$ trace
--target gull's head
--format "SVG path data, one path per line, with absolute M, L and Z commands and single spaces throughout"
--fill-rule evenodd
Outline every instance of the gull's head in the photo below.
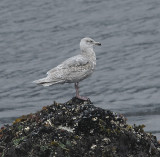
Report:
M 86 38 L 81 39 L 80 44 L 80 48 L 83 52 L 84 51 L 87 49 L 93 49 L 93 46 L 96 45 L 100 46 L 102 44 L 98 42 L 97 42 L 92 39 L 88 37 L 84 37 Z

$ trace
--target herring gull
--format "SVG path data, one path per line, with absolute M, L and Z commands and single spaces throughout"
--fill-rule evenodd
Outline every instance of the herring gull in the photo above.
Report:
M 48 86 L 56 84 L 69 83 L 75 83 L 76 95 L 76 97 L 83 100 L 87 100 L 88 98 L 80 96 L 79 93 L 79 87 L 78 85 L 80 81 L 86 78 L 92 74 L 95 68 L 96 64 L 96 56 L 94 51 L 93 50 L 93 46 L 96 45 L 100 46 L 102 44 L 98 42 L 96 42 L 92 39 L 87 37 L 80 40 L 80 48 L 81 52 L 80 54 L 70 58 L 66 60 L 56 67 L 52 69 L 47 72 L 47 77 L 37 80 L 34 81 L 34 83 L 40 84 L 44 86 Z

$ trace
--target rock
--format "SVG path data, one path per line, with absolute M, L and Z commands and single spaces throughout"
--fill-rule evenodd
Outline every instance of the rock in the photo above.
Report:
M 54 102 L 52 105 L 43 107 L 42 110 L 34 114 L 25 115 L 20 117 L 15 120 L 11 126 L 7 125 L 0 129 L 0 153 L 2 157 L 34 157 L 65 157 L 120 157 L 160 157 L 160 144 L 155 137 L 149 133 L 143 132 L 144 125 L 135 126 L 127 125 L 125 117 L 104 109 L 95 106 L 89 101 L 83 101 L 76 98 L 73 98 L 67 102 L 63 104 Z

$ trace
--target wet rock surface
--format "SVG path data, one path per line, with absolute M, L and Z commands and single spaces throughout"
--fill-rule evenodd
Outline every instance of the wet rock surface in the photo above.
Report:
M 63 104 L 54 102 L 52 105 L 43 107 L 42 110 L 34 114 L 25 115 L 15 120 L 11 126 L 7 125 L 0 129 L 0 156 L 5 157 L 66 157 L 160 157 L 160 144 L 155 137 L 149 133 L 143 132 L 144 125 L 134 126 L 129 125 L 126 123 L 126 119 L 123 115 L 119 115 L 108 110 L 96 107 L 89 101 L 82 101 L 76 98 L 72 98 L 71 100 Z

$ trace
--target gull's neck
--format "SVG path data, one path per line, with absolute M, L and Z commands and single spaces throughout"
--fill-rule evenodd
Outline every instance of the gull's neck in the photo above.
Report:
M 89 47 L 91 48 L 88 48 L 81 50 L 81 55 L 83 56 L 92 62 L 93 62 L 94 65 L 96 65 L 96 55 L 93 49 L 94 48 Z

